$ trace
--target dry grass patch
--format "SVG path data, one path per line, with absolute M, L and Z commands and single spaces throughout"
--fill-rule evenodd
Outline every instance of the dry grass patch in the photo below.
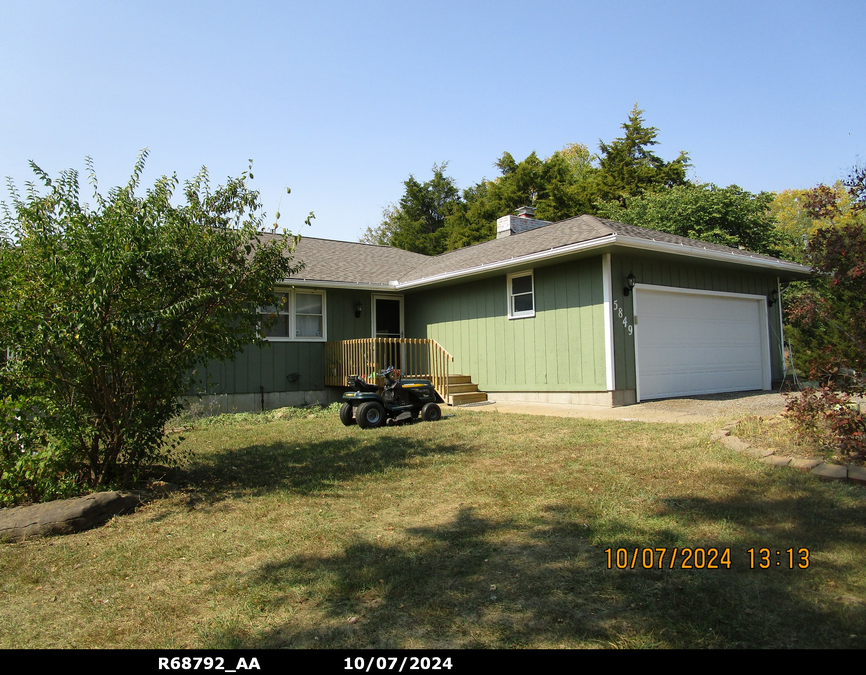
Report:
M 5 545 L 0 550 L 1 647 L 296 648 L 577 647 L 866 647 L 864 491 L 849 486 L 821 483 L 795 472 L 776 471 L 710 443 L 710 426 L 608 422 L 458 411 L 440 422 L 365 431 L 341 426 L 335 414 L 221 418 L 185 432 L 195 459 L 180 477 L 184 490 L 99 529 L 62 538 Z M 730 570 L 607 570 L 606 547 L 730 547 L 734 564 Z M 748 547 L 810 547 L 812 564 L 808 570 L 748 570 Z
M 819 458 L 825 461 L 832 462 L 836 460 L 840 463 L 848 463 L 835 456 L 833 449 L 822 445 L 815 439 L 799 433 L 795 426 L 786 418 L 782 416 L 765 417 L 757 416 L 752 416 L 741 420 L 732 432 L 733 435 L 757 447 L 773 449 L 777 455 L 798 458 Z

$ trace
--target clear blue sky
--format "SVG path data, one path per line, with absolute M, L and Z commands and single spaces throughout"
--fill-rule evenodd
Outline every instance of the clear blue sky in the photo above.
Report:
M 543 158 L 570 142 L 584 142 L 595 152 L 599 141 L 615 139 L 635 101 L 645 110 L 646 123 L 661 130 L 656 153 L 669 160 L 685 149 L 693 161 L 692 178 L 725 186 L 734 183 L 752 191 L 800 188 L 840 179 L 856 161 L 866 159 L 866 90 L 862 64 L 866 8 L 864 1 L 712 2 L 471 2 L 263 2 L 7 1 L 0 4 L 0 176 L 11 176 L 20 186 L 32 177 L 27 162 L 31 159 L 52 175 L 65 168 L 84 170 L 84 156 L 92 155 L 103 189 L 125 181 L 141 148 L 151 149 L 146 181 L 173 171 L 186 180 L 204 164 L 219 182 L 244 170 L 250 157 L 267 212 L 273 214 L 287 185 L 293 193 L 282 198 L 280 224 L 297 231 L 311 209 L 317 217 L 307 235 L 354 241 L 365 227 L 380 223 L 382 207 L 399 199 L 407 176 L 428 179 L 433 163 L 445 161 L 461 188 L 498 173 L 492 164 L 507 150 L 519 161 L 534 150 Z

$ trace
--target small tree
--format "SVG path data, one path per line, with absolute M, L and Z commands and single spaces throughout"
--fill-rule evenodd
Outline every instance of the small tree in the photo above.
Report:
M 799 290 L 790 298 L 785 317 L 790 325 L 790 335 L 798 349 L 799 356 L 813 378 L 827 381 L 834 380 L 839 388 L 858 389 L 866 369 L 866 243 L 866 224 L 856 223 L 840 228 L 821 228 L 812 235 L 806 256 L 818 276 L 811 286 Z M 860 374 L 852 379 L 851 370 Z
M 798 359 L 813 378 L 821 381 L 822 385 L 819 391 L 809 389 L 789 402 L 787 414 L 802 433 L 824 439 L 845 457 L 866 459 L 866 414 L 851 402 L 851 394 L 863 394 L 866 389 L 866 238 L 866 189 L 863 168 L 854 169 L 846 182 L 848 193 L 846 212 L 841 212 L 839 190 L 820 186 L 807 193 L 806 207 L 812 219 L 830 219 L 830 224 L 814 231 L 810 238 L 806 256 L 818 276 L 805 288 L 798 289 L 789 300 L 786 315 L 789 337 L 796 346 Z M 840 226 L 832 220 L 846 215 L 846 225 Z
M 80 202 L 78 172 L 68 169 L 54 182 L 32 162 L 33 171 L 48 191 L 43 194 L 28 182 L 26 198 L 21 196 L 10 181 L 11 206 L 3 203 L 0 233 L 0 343 L 13 354 L 0 373 L 0 411 L 42 427 L 51 440 L 40 452 L 52 455 L 54 471 L 59 465 L 93 487 L 111 482 L 128 483 L 142 466 L 170 459 L 172 446 L 166 442 L 164 424 L 180 410 L 179 397 L 190 389 L 194 367 L 209 360 L 228 360 L 250 343 L 263 343 L 256 306 L 274 304 L 274 285 L 299 268 L 290 256 L 297 239 L 287 235 L 262 241 L 260 230 L 263 220 L 258 193 L 248 187 L 251 169 L 211 191 L 206 170 L 184 185 L 185 205 L 171 204 L 178 178 L 162 176 L 143 196 L 136 195 L 147 153 L 141 153 L 129 182 L 101 196 L 89 158 L 87 171 L 94 188 L 94 206 Z M 9 480 L 15 452 L 38 455 L 31 442 L 25 450 L 18 434 L 5 440 L 4 477 Z

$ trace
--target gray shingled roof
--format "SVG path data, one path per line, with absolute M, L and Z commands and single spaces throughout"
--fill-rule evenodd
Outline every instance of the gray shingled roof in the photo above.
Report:
M 597 219 L 590 216 L 580 216 L 544 226 L 536 229 L 481 243 L 432 257 L 421 267 L 415 268 L 398 280 L 405 282 L 447 274 L 546 251 L 550 251 L 573 244 L 600 238 L 612 233 Z
M 780 262 L 788 262 L 780 259 L 746 250 L 734 248 L 701 240 L 697 240 L 655 230 L 590 216 L 581 216 L 581 218 L 592 218 L 602 223 L 615 233 L 625 236 L 652 241 L 674 244 L 696 249 L 713 251 L 730 254 L 740 257 L 758 260 Z
M 302 280 L 353 283 L 367 285 L 386 285 L 391 281 L 401 277 L 431 258 L 425 255 L 391 247 L 306 237 L 302 237 L 295 250 L 294 258 L 305 263 L 304 269 L 289 278 Z M 265 234 L 263 240 L 280 235 Z
M 614 235 L 639 240 L 680 246 L 698 253 L 702 251 L 722 253 L 758 264 L 787 262 L 768 256 L 586 215 L 582 215 L 525 232 L 485 242 L 435 256 L 428 256 L 390 247 L 303 237 L 299 242 L 295 256 L 306 263 L 305 269 L 291 278 L 314 281 L 376 285 L 397 281 L 403 284 L 436 277 L 455 275 L 481 267 L 546 252 L 555 255 L 558 249 Z
M 613 235 L 680 246 L 697 251 L 712 251 L 759 262 L 786 262 L 772 257 L 733 248 L 587 215 L 583 215 L 554 223 L 532 230 L 445 253 L 431 258 L 421 266 L 411 270 L 398 281 L 405 283 L 450 274 L 500 262 L 548 252 L 555 256 L 557 249 Z

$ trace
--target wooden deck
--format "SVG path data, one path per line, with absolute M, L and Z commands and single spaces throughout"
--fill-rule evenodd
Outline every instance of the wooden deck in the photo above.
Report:
M 430 380 L 444 401 L 449 402 L 449 369 L 454 357 L 433 339 L 395 338 L 365 338 L 330 342 L 326 343 L 326 365 L 325 386 L 348 387 L 347 377 L 358 374 L 373 383 L 377 373 L 390 366 L 399 369 L 405 378 L 421 378 Z

